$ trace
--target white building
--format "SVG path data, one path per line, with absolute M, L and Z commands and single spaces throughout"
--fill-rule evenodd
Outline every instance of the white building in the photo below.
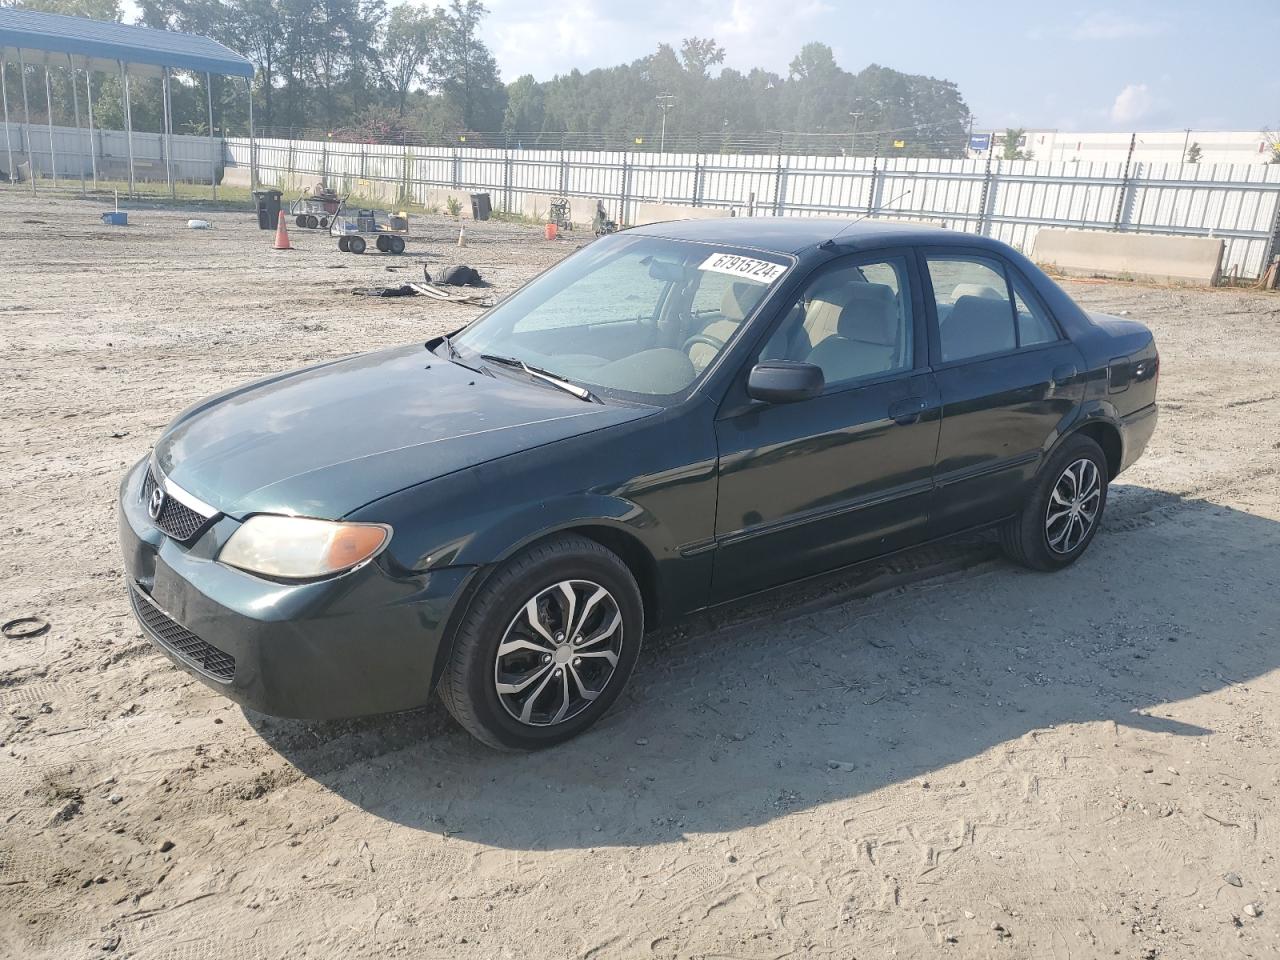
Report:
M 1198 144 L 1200 149 L 1199 163 L 1220 163 L 1245 164 L 1270 162 L 1280 141 L 1280 132 L 1175 130 L 1175 131 L 1137 132 L 1133 160 L 1145 163 L 1177 163 L 1183 161 L 1192 144 Z M 1027 130 L 1021 148 L 1031 152 L 1035 160 L 1055 162 L 1125 161 L 1129 150 L 1131 133 L 1083 132 L 1048 130 Z M 1002 151 L 1004 131 L 994 131 L 996 156 Z M 985 155 L 985 150 L 970 150 L 970 157 L 979 158 Z M 984 142 L 975 134 L 974 145 Z

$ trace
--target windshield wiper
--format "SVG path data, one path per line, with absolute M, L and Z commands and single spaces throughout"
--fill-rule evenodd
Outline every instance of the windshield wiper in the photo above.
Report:
M 602 403 L 600 399 L 589 390 L 562 377 L 550 371 L 530 365 L 519 359 L 499 355 L 481 354 L 481 360 L 519 369 L 527 374 L 559 388 L 582 400 L 589 402 Z

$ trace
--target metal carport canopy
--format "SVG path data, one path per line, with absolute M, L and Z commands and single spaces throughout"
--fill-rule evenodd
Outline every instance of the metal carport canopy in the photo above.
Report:
M 21 49 L 28 63 L 39 64 L 42 59 L 25 56 L 32 51 L 46 53 L 45 61 L 55 66 L 65 66 L 65 57 L 72 57 L 77 68 L 106 72 L 116 70 L 120 62 L 152 69 L 157 75 L 165 67 L 247 78 L 254 76 L 254 65 L 246 58 L 217 42 L 202 36 L 77 17 L 0 7 L 0 52 L 6 60 L 16 60 Z M 52 53 L 60 54 L 56 61 L 47 56 Z

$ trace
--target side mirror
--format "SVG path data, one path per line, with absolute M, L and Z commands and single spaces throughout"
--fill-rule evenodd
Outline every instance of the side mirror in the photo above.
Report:
M 750 372 L 747 385 L 747 393 L 751 398 L 772 403 L 789 403 L 808 399 L 818 396 L 823 392 L 825 381 L 821 368 L 815 364 L 798 361 L 774 360 L 758 363 Z

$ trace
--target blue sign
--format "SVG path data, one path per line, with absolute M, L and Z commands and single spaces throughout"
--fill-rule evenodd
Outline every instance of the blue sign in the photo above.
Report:
M 988 133 L 982 134 L 970 134 L 969 147 L 970 151 L 985 152 L 990 148 L 992 135 Z

